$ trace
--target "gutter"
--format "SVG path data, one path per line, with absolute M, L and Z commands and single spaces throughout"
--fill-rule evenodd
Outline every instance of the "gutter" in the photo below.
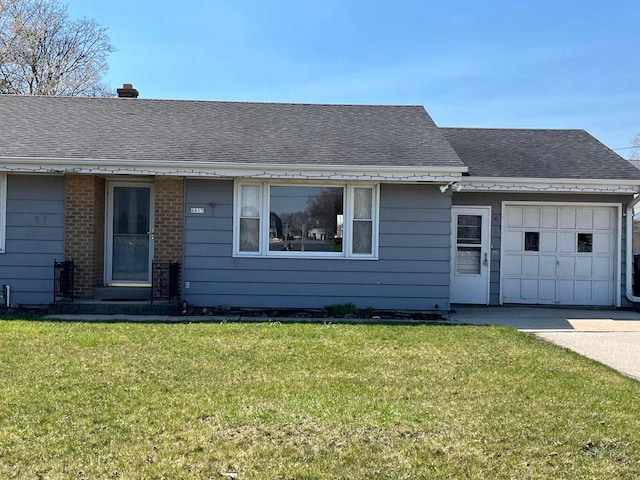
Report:
M 625 295 L 628 300 L 633 303 L 640 303 L 640 297 L 633 294 L 633 224 L 634 218 L 633 209 L 640 201 L 640 195 L 637 195 L 628 205 L 626 211 L 626 260 L 625 265 L 626 273 L 625 278 L 626 282 L 625 289 Z

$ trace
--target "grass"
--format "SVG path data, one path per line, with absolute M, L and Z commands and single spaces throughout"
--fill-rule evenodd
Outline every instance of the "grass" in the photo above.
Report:
M 63 323 L 13 320 L 0 322 L 0 478 L 142 478 L 333 479 L 485 478 L 490 479 L 603 478 L 634 479 L 640 477 L 640 384 L 596 363 L 509 328 L 431 326 L 409 327 L 352 325 Z

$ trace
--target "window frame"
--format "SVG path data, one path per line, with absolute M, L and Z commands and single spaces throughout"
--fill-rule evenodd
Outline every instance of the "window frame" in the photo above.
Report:
M 7 173 L 0 173 L 0 253 L 6 253 L 6 222 L 7 200 Z
M 281 180 L 266 181 L 244 180 L 235 180 L 234 185 L 233 233 L 233 257 L 248 258 L 267 258 L 338 259 L 356 259 L 377 260 L 379 243 L 379 213 L 380 183 L 372 183 L 325 182 L 321 181 L 291 182 L 285 182 Z M 295 187 L 298 186 L 321 187 L 343 187 L 343 206 L 344 224 L 342 246 L 342 252 L 313 252 L 269 251 L 269 220 L 271 187 Z M 242 187 L 251 185 L 260 187 L 261 197 L 259 216 L 259 245 L 257 251 L 240 251 L 240 230 Z M 371 253 L 353 253 L 354 210 L 355 206 L 355 188 L 370 188 L 372 193 L 371 217 L 372 240 Z

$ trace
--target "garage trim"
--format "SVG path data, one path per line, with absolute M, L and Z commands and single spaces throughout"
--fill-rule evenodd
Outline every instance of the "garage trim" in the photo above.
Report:
M 506 241 L 508 225 L 506 215 L 508 206 L 553 206 L 560 207 L 564 206 L 585 207 L 611 207 L 615 209 L 616 222 L 614 244 L 616 251 L 614 254 L 615 261 L 614 270 L 614 307 L 620 307 L 622 291 L 621 287 L 622 243 L 622 203 L 580 202 L 549 202 L 527 201 L 503 201 L 501 211 L 500 248 L 500 287 L 499 301 L 502 306 L 504 303 L 504 281 L 506 266 Z

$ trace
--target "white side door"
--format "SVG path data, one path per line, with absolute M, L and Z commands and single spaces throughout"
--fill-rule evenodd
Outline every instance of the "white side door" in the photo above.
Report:
M 451 303 L 482 304 L 489 304 L 490 250 L 490 223 L 491 209 L 487 206 L 452 207 L 452 221 L 451 286 L 450 299 Z

